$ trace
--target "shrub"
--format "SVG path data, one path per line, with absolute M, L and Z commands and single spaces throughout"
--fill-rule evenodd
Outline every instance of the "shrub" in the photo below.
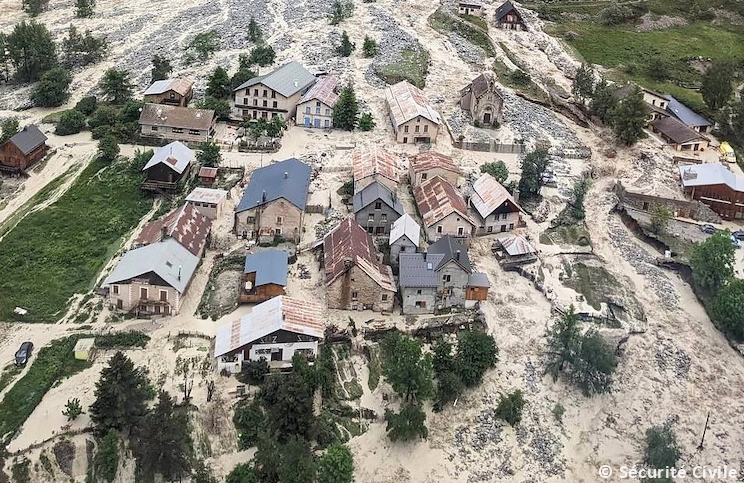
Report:
M 95 345 L 99 348 L 104 349 L 126 349 L 135 347 L 144 348 L 150 339 L 148 335 L 138 331 L 124 331 L 122 332 L 117 332 L 96 336 L 96 341 Z
M 651 468 L 662 469 L 669 467 L 675 467 L 677 462 L 681 456 L 681 450 L 676 438 L 676 436 L 669 424 L 657 426 L 651 428 L 646 431 L 646 440 L 645 461 Z
M 80 112 L 87 116 L 91 115 L 95 111 L 97 104 L 97 100 L 96 96 L 88 96 L 84 97 L 77 102 L 75 109 Z
M 82 131 L 86 125 L 86 119 L 85 115 L 77 110 L 73 109 L 74 110 L 69 110 L 63 113 L 55 129 L 55 134 L 62 136 L 76 134 Z
M 337 25 L 343 21 L 343 20 L 352 16 L 354 9 L 354 3 L 350 0 L 343 1 L 341 0 L 335 0 L 333 4 L 330 17 L 330 21 L 331 25 Z
M 241 450 L 249 448 L 256 445 L 259 435 L 266 424 L 266 417 L 257 399 L 251 400 L 243 400 L 238 402 L 235 406 L 235 410 L 233 418 L 233 422 L 238 433 L 238 446 Z
M 243 362 L 242 369 L 237 378 L 240 382 L 253 385 L 257 385 L 263 382 L 265 377 L 269 372 L 269 365 L 266 359 L 262 357 L 257 361 L 250 360 Z
M 65 410 L 61 413 L 66 416 L 68 421 L 72 421 L 76 419 L 79 415 L 83 414 L 82 407 L 78 398 L 74 398 L 68 400 L 65 406 Z
M 378 44 L 376 41 L 368 36 L 365 36 L 364 42 L 362 47 L 364 57 L 370 58 L 375 56 L 378 52 L 379 49 Z
M 512 426 L 516 426 L 521 420 L 522 411 L 525 403 L 522 391 L 518 389 L 511 393 L 501 397 L 498 405 L 494 412 L 494 416 L 507 422 Z
M 376 125 L 371 113 L 365 113 L 360 116 L 358 123 L 358 126 L 361 131 L 371 131 Z

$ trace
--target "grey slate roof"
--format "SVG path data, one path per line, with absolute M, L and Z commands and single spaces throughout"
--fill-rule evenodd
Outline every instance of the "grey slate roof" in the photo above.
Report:
M 13 144 L 25 155 L 30 153 L 39 146 L 45 143 L 47 137 L 40 131 L 36 125 L 31 124 L 31 125 L 26 126 L 19 132 L 10 138 L 9 142 Z
M 453 237 L 449 235 L 445 235 L 428 247 L 429 254 L 442 254 L 443 258 L 440 263 L 435 269 L 445 264 L 451 260 L 453 260 L 457 263 L 468 273 L 472 273 L 471 264 L 468 255 L 467 249 Z M 457 252 L 461 252 L 458 259 Z
M 513 5 L 511 1 L 507 1 L 501 5 L 497 10 L 496 15 L 496 20 L 498 21 L 505 17 L 510 11 L 515 11 L 521 20 L 521 15 L 514 5 Z
M 179 174 L 182 174 L 191 161 L 195 159 L 195 153 L 185 145 L 178 141 L 174 141 L 158 149 L 153 155 L 143 169 L 145 171 L 161 162 Z
M 353 204 L 354 213 L 356 213 L 379 199 L 400 215 L 404 215 L 404 210 L 396 194 L 386 186 L 376 180 L 354 195 Z
M 711 122 L 682 103 L 672 96 L 667 94 L 665 97 L 669 102 L 667 107 L 667 111 L 688 126 L 692 127 L 699 126 L 712 126 Z
M 440 254 L 408 253 L 400 253 L 399 258 L 399 284 L 401 288 L 412 287 L 437 287 L 439 283 L 439 273 L 435 270 L 441 263 L 444 255 Z
M 487 275 L 485 273 L 481 273 L 473 273 L 469 275 L 468 280 L 468 286 L 473 287 L 486 287 L 486 288 L 490 287 L 490 282 Z
M 276 284 L 286 288 L 287 282 L 288 253 L 283 250 L 267 250 L 247 255 L 245 260 L 244 273 L 256 273 L 254 286 L 260 286 L 268 284 Z
M 235 213 L 244 211 L 280 198 L 285 199 L 303 211 L 306 207 L 311 171 L 311 167 L 295 158 L 292 158 L 257 169 L 251 173 L 249 182 L 244 191 L 241 200 L 235 209 Z
M 289 97 L 298 92 L 302 91 L 313 84 L 317 78 L 296 61 L 292 61 L 279 67 L 270 73 L 262 76 L 258 76 L 247 81 L 233 90 L 235 92 L 240 90 L 260 83 L 279 93 L 285 97 Z
M 184 292 L 196 269 L 200 259 L 178 243 L 175 239 L 170 238 L 164 241 L 144 246 L 127 252 L 103 283 L 103 285 L 109 285 L 113 283 L 121 282 L 152 272 L 156 274 L 180 293 Z

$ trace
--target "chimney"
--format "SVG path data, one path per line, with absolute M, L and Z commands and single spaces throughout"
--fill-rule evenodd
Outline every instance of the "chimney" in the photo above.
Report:
M 347 269 L 351 268 L 352 264 L 352 260 L 349 258 L 345 258 L 344 261 L 344 265 L 345 269 Z
M 427 251 L 425 250 L 421 253 L 423 253 L 423 260 L 426 261 L 427 259 Z
M 178 274 L 177 280 L 178 278 L 179 282 L 181 279 L 181 275 L 182 265 L 179 265 Z
M 284 179 L 287 179 L 288 177 L 288 173 L 286 170 L 284 173 Z
M 266 194 L 265 189 L 262 193 L 262 203 L 265 203 L 266 201 Z
M 513 198 L 515 203 L 518 203 L 519 201 L 519 197 L 520 193 L 518 187 L 515 186 L 513 190 L 512 196 Z
M 168 236 L 168 227 L 165 225 L 164 224 L 161 228 L 161 240 L 165 240 Z
M 460 260 L 461 250 L 456 250 L 455 255 L 456 260 L 458 261 Z

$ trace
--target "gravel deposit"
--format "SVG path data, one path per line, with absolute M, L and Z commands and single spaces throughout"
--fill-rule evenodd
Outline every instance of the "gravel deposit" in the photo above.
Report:
M 480 66 L 483 66 L 486 55 L 485 51 L 481 48 L 474 45 L 469 41 L 455 32 L 450 32 L 448 39 L 459 56 L 466 62 Z
M 504 99 L 503 119 L 515 133 L 527 141 L 533 141 L 545 138 L 549 138 L 554 146 L 559 147 L 563 146 L 572 147 L 583 145 L 572 130 L 550 110 L 526 100 L 503 89 L 501 93 Z
M 676 378 L 688 379 L 691 363 L 691 357 L 675 345 L 673 340 L 668 339 L 659 341 L 659 347 L 655 357 L 656 362 L 659 368 L 663 372 L 672 371 Z
M 394 18 L 382 9 L 375 6 L 370 6 L 369 12 L 372 17 L 372 26 L 379 32 L 380 36 L 378 42 L 379 52 L 365 73 L 365 78 L 370 85 L 377 87 L 385 87 L 387 84 L 376 75 L 375 71 L 383 66 L 395 63 L 402 59 L 401 51 L 406 50 L 410 50 L 419 51 L 424 50 L 415 38 L 400 28 Z

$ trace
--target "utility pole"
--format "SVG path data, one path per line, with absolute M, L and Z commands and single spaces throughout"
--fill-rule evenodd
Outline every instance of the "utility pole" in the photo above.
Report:
M 709 413 L 708 411 L 707 415 L 703 433 L 700 444 L 699 445 L 697 449 L 702 451 L 703 447 L 704 439 L 706 434 L 709 422 L 710 411 Z

